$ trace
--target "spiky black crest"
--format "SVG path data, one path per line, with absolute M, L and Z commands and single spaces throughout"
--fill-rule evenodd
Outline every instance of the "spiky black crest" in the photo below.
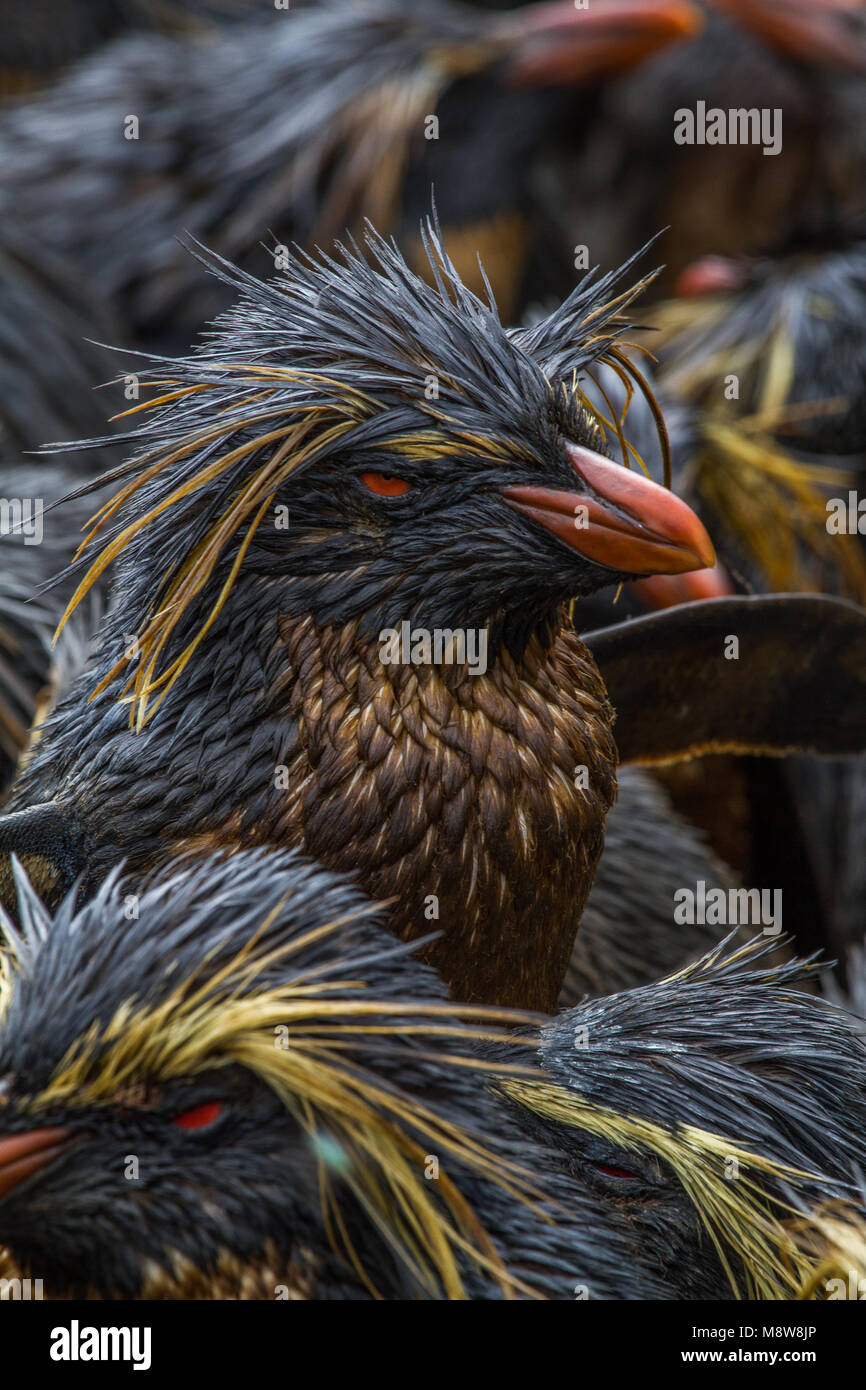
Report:
M 435 1185 L 423 1182 L 423 1153 L 430 1149 L 496 1186 L 507 1200 L 531 1204 L 534 1188 L 529 1173 L 490 1148 L 472 1124 L 468 1098 L 490 1067 L 468 1046 L 522 1016 L 488 1010 L 485 1028 L 469 1028 L 466 1010 L 449 1003 L 440 981 L 380 928 L 373 907 L 348 883 L 293 856 L 256 851 L 174 867 L 137 899 L 125 897 L 117 870 L 79 912 L 70 894 L 51 921 L 18 868 L 21 928 L 5 924 L 8 946 L 0 982 L 0 1074 L 11 1079 L 2 1096 L 24 1125 L 45 1124 L 52 1113 L 63 1113 L 86 1134 L 110 1141 L 113 1117 L 137 1112 L 145 1134 L 157 1111 L 165 1110 L 164 1143 L 170 1143 L 172 1109 L 186 1110 L 196 1086 L 204 1096 L 224 1087 L 241 1111 L 264 1107 L 280 1131 L 294 1121 L 305 1140 L 313 1172 L 319 1153 L 322 1215 L 352 1264 L 359 1259 L 344 1224 L 336 1188 L 352 1192 L 420 1290 L 461 1296 L 467 1275 L 464 1253 L 474 1246 L 478 1267 L 507 1293 L 529 1288 L 507 1274 L 488 1235 L 450 1175 Z M 455 1108 L 436 1100 L 436 1067 L 451 1075 Z M 167 1228 L 162 1262 L 169 1276 L 178 1233 Z M 0 1220 L 7 1240 L 17 1220 L 5 1210 Z M 414 1082 L 405 1067 L 414 1051 L 418 1073 Z M 359 1268 L 361 1282 L 375 1289 L 375 1276 Z M 284 1140 L 287 1183 L 293 1144 Z M 239 1245 L 250 1239 L 251 1231 L 236 1231 Z M 271 1134 L 263 1150 L 269 1154 L 278 1140 Z M 54 1021 L 46 1033 L 48 999 Z M 237 1092 L 238 1070 L 248 1079 Z
M 131 679 L 139 725 L 154 712 L 223 605 L 250 546 L 289 480 L 368 459 L 367 466 L 391 471 L 455 459 L 476 470 L 515 467 L 542 472 L 559 453 L 563 438 L 599 443 L 604 428 L 580 388 L 580 376 L 605 361 L 644 388 L 641 373 L 619 352 L 624 310 L 646 282 L 609 297 L 633 262 L 598 280 L 588 277 L 550 317 L 529 330 L 507 330 L 501 325 L 492 296 L 485 304 L 462 284 L 433 222 L 422 230 L 432 284 L 414 275 L 397 250 L 369 228 L 365 256 L 353 242 L 334 257 L 293 252 L 283 273 L 267 284 L 199 250 L 203 263 L 242 295 L 194 354 L 188 358 L 155 360 L 141 375 L 161 393 L 147 405 L 148 420 L 125 435 L 136 456 L 111 476 L 125 485 L 98 515 L 86 545 L 107 541 L 70 604 L 70 611 L 115 557 L 126 556 L 127 621 L 138 634 L 142 658 Z M 176 631 L 195 603 L 200 617 L 185 646 L 176 642 Z M 101 691 L 119 671 L 122 662 L 99 685 Z
M 816 961 L 794 960 L 771 966 L 761 964 L 761 956 L 777 949 L 777 941 L 759 939 L 744 947 L 732 948 L 729 940 L 666 980 L 581 1007 L 581 1018 L 595 1039 L 586 1067 L 561 1069 L 561 1061 L 570 1059 L 562 1044 L 566 1015 L 543 1031 L 542 1051 L 548 1071 L 595 1103 L 603 1104 L 607 1087 L 616 1091 L 618 1103 L 655 1121 L 671 1123 L 677 1092 L 688 1099 L 679 1120 L 711 1129 L 730 1128 L 746 1144 L 795 1165 L 842 1169 L 862 1161 L 866 1103 L 866 1050 L 843 1011 L 796 987 L 824 968 Z M 618 1060 L 626 1037 L 630 1056 L 627 1069 Z M 832 1122 L 826 1097 L 833 1096 Z
M 839 245 L 835 237 L 780 249 L 773 258 L 727 262 L 730 287 L 726 292 L 673 299 L 650 311 L 651 345 L 659 357 L 659 387 L 698 407 L 699 432 L 691 459 L 694 491 L 732 539 L 731 564 L 759 574 L 762 585 L 780 592 L 820 589 L 841 593 L 863 604 L 866 593 L 866 563 L 857 536 L 828 532 L 828 497 L 856 484 L 855 459 L 866 442 L 866 390 L 862 324 L 866 301 L 866 246 L 862 224 L 851 228 Z M 735 365 L 739 384 L 736 400 L 723 400 L 717 383 Z
M 580 1152 L 590 1131 L 638 1155 L 652 1155 L 672 1167 L 691 1196 L 737 1290 L 742 1277 L 748 1297 L 793 1297 L 803 1283 L 814 1292 L 808 1269 L 811 1235 L 800 1245 L 797 1209 L 820 1213 L 823 1204 L 841 1203 L 862 1238 L 864 1225 L 861 1183 L 866 1123 L 866 1048 L 845 1013 L 797 987 L 820 969 L 814 959 L 764 967 L 760 961 L 780 943 L 759 938 L 738 948 L 732 937 L 668 979 L 570 1009 L 542 1029 L 540 1057 L 548 1082 L 505 1081 L 503 1090 L 547 1122 L 546 1136 Z M 830 1223 L 820 1237 L 821 1220 L 812 1229 L 832 1267 Z M 742 1275 L 727 1263 L 727 1244 L 743 1257 Z
M 0 1134 L 27 1134 L 36 1126 L 66 1125 L 78 1143 L 37 1182 L 0 1202 L 0 1235 L 27 1267 L 42 1259 L 55 1287 L 100 1296 L 183 1297 L 191 1281 L 207 1287 L 229 1263 L 239 1281 L 274 1242 L 283 1262 L 307 1244 L 305 1277 L 326 1297 L 352 1266 L 362 1287 L 399 1296 L 569 1295 L 582 1275 L 601 1296 L 720 1296 L 743 1275 L 758 1297 L 784 1297 L 818 1285 L 843 1244 L 823 1222 L 829 1202 L 854 1239 L 862 1239 L 862 1212 L 843 1175 L 850 1167 L 850 1148 L 804 1172 L 813 1151 L 811 1104 L 804 1138 L 785 1128 L 778 1103 L 803 1078 L 821 1083 L 831 1139 L 836 1133 L 824 1059 L 798 1070 L 806 1050 L 790 1041 L 788 1001 L 802 967 L 736 973 L 761 952 L 713 953 L 680 977 L 575 1009 L 542 1032 L 539 1071 L 533 1063 L 537 1020 L 496 1010 L 468 1010 L 446 1002 L 440 982 L 379 928 L 375 914 L 352 886 L 292 855 L 252 851 L 176 864 L 138 896 L 131 916 L 117 873 L 80 912 L 68 898 L 52 920 L 19 873 L 21 928 L 10 928 L 0 994 Z M 180 1139 L 172 1118 L 217 1096 L 227 1113 L 212 1138 Z M 595 1163 L 631 1163 L 635 1152 L 651 1158 L 642 1179 L 612 1194 L 592 1176 Z M 826 1058 L 859 1076 L 839 1024 L 827 1032 Z M 806 996 L 793 1002 L 811 1040 L 825 1008 Z M 707 1035 L 706 1023 L 722 999 L 734 1040 Z M 141 1154 L 142 1181 L 123 1181 L 119 1155 Z M 425 1183 L 422 1166 L 431 1152 L 443 1161 L 438 1183 Z M 732 1103 L 720 1112 L 705 1108 L 711 1083 Z M 594 1047 L 576 1053 L 573 1029 L 586 1023 Z M 537 1145 L 539 1123 L 547 1126 L 559 1155 Z M 733 1156 L 743 1165 L 739 1183 L 730 1181 L 723 1165 Z M 700 1239 L 698 1220 L 709 1230 L 719 1261 Z M 328 1268 L 329 1240 L 345 1259 Z M 520 1018 L 524 1026 L 516 1037 L 501 1030 Z M 746 1084 L 739 1101 L 731 1077 Z M 722 1131 L 699 1123 L 723 1119 Z

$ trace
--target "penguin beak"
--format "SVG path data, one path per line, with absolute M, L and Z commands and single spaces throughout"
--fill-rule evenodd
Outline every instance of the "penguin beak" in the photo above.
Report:
M 555 3 L 527 6 L 506 17 L 499 32 L 514 47 L 505 69 L 506 80 L 515 86 L 579 85 L 610 77 L 639 63 L 675 41 L 692 37 L 700 31 L 703 21 L 699 11 L 685 0 L 593 0 L 584 8 L 577 8 L 572 0 L 559 0 Z
M 712 567 L 715 561 L 714 547 L 701 521 L 687 504 L 660 485 L 587 449 L 570 444 L 565 447 L 582 490 L 569 492 L 534 486 L 514 486 L 501 489 L 507 504 L 596 564 L 616 572 L 635 575 L 676 574 Z
M 70 1131 L 62 1127 L 48 1127 L 14 1135 L 0 1141 L 0 1200 L 22 1182 L 49 1164 L 66 1149 Z
M 672 575 L 656 574 L 633 582 L 630 586 L 645 607 L 651 610 L 657 610 L 697 601 L 734 596 L 735 590 L 723 566 L 717 562 L 714 567 L 684 574 Z
M 735 259 L 716 256 L 704 256 L 690 263 L 680 274 L 675 283 L 673 293 L 676 298 L 690 299 L 721 294 L 735 293 L 744 288 L 749 278 L 750 263 L 744 259 Z
M 728 14 L 737 22 L 751 29 L 759 38 L 797 60 L 812 64 L 824 63 L 866 71 L 866 17 L 861 0 L 714 0 L 717 8 Z

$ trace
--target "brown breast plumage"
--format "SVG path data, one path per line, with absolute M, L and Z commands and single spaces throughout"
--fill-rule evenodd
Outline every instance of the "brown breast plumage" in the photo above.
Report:
M 602 844 L 604 818 L 615 795 L 616 755 L 605 688 L 590 655 L 569 626 L 562 624 L 548 648 L 535 637 L 518 663 L 502 652 L 487 674 L 474 676 L 455 666 L 382 665 L 377 644 L 360 641 L 354 628 L 319 629 L 307 618 L 281 621 L 281 632 L 293 673 L 288 712 L 300 730 L 283 794 L 261 828 L 265 840 L 296 846 L 336 869 L 349 870 L 377 898 L 390 900 L 392 929 L 404 939 L 440 932 L 425 954 L 442 972 L 457 998 L 553 1010 Z

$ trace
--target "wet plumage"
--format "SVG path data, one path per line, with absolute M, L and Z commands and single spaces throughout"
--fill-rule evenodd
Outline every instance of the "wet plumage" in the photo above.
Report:
M 294 261 L 290 274 L 266 286 L 224 266 L 217 269 L 245 294 L 195 355 L 149 367 L 142 377 L 166 384 L 148 422 L 126 435 L 136 455 L 116 481 L 130 480 L 97 532 L 107 542 L 90 577 L 118 556 L 117 583 L 94 663 L 43 736 L 9 803 L 13 812 L 50 800 L 88 851 L 79 866 L 92 886 L 121 857 L 136 871 L 182 849 L 261 842 L 296 847 L 357 876 L 371 894 L 396 898 L 392 921 L 400 936 L 427 934 L 432 894 L 448 932 L 430 952 L 459 996 L 554 1008 L 602 839 L 604 815 L 615 794 L 615 754 L 603 684 L 560 605 L 622 576 L 582 554 L 580 533 L 565 542 L 509 503 L 564 498 L 595 509 L 587 545 L 649 568 L 693 568 L 709 542 L 695 517 L 670 494 L 588 451 L 604 444 L 599 423 L 582 398 L 577 374 L 605 355 L 618 362 L 619 310 L 634 290 L 603 306 L 613 280 L 579 290 L 557 313 L 528 331 L 505 332 L 495 312 L 463 287 L 438 241 L 429 242 L 438 285 L 430 289 L 381 241 L 370 239 L 376 267 L 349 251 L 343 263 Z M 466 663 L 383 661 L 383 634 L 406 623 L 429 631 L 484 630 L 488 670 L 472 676 Z M 636 515 L 654 508 L 654 536 L 670 525 L 671 544 L 646 547 Z M 397 472 L 409 495 L 380 497 L 367 484 Z M 628 489 L 609 513 L 597 498 Z M 576 474 L 573 447 L 596 485 Z
M 275 248 L 294 243 L 328 245 L 349 228 L 360 234 L 365 216 L 382 232 L 399 231 L 407 259 L 424 274 L 427 263 L 417 229 L 435 188 L 451 251 L 467 283 L 480 292 L 479 250 L 507 314 L 525 293 L 542 218 L 533 185 L 534 153 L 559 137 L 574 143 L 591 118 L 592 102 L 580 89 L 620 62 L 626 66 L 687 31 L 695 13 L 680 0 L 603 6 L 578 15 L 570 4 L 527 8 L 504 17 L 442 2 L 408 5 L 375 2 L 363 5 L 323 4 L 265 15 L 256 23 L 184 37 L 140 34 L 105 48 L 53 90 L 0 119 L 4 198 L 40 245 L 63 248 L 121 304 L 129 321 L 157 343 L 184 346 L 203 321 L 228 302 L 217 282 L 199 276 L 175 239 L 187 231 L 260 275 L 271 272 Z M 558 299 L 574 285 L 572 237 L 556 247 Z M 123 138 L 129 114 L 139 120 L 137 138 Z M 605 29 L 606 10 L 625 11 Z
M 104 608 L 101 586 L 86 602 L 57 651 L 52 649 L 52 637 L 75 585 L 68 576 L 49 590 L 44 587 L 68 567 L 94 505 L 94 498 L 77 499 L 58 511 L 55 505 L 68 493 L 118 460 L 108 440 L 98 452 L 66 453 L 63 457 L 36 459 L 33 452 L 48 441 L 103 432 L 113 396 L 95 389 L 116 374 L 111 355 L 87 339 L 109 339 L 119 327 L 94 287 L 83 282 L 64 261 L 36 248 L 13 223 L 5 224 L 0 239 L 0 459 L 3 513 L 0 522 L 0 794 L 6 790 L 35 720 L 61 688 L 66 687 L 85 658 L 88 639 Z
M 68 899 L 51 921 L 21 876 L 22 933 L 11 930 L 3 977 L 0 1034 L 0 1269 L 6 1278 L 38 1268 L 49 1296 L 149 1298 L 728 1297 L 737 1289 L 768 1297 L 788 1297 L 826 1267 L 827 1241 L 817 1220 L 830 1203 L 860 1221 L 852 1167 L 861 1157 L 861 1140 L 837 1133 L 837 1121 L 796 1088 L 804 1079 L 837 1087 L 834 1117 L 860 1114 L 865 1053 L 842 1013 L 789 989 L 801 966 L 773 972 L 717 953 L 680 978 L 571 1011 L 538 1033 L 535 1021 L 492 1011 L 471 1018 L 447 999 L 433 972 L 394 942 L 369 904 L 349 884 L 291 855 L 255 851 L 178 866 L 131 900 L 113 877 L 79 913 Z M 579 1054 L 574 1039 L 588 1027 L 594 1047 Z M 740 1182 L 725 1181 L 723 1166 L 740 1163 Z M 706 1020 L 724 1020 L 721 1036 Z
M 702 524 L 675 496 L 598 451 L 629 446 L 593 409 L 579 382 L 603 362 L 643 380 L 621 351 L 622 309 L 639 287 L 606 300 L 617 278 L 583 286 L 557 311 L 528 330 L 504 330 L 493 307 L 465 289 L 434 233 L 428 233 L 433 288 L 416 277 L 395 250 L 371 234 L 367 261 L 352 249 L 340 261 L 295 259 L 289 274 L 266 286 L 220 262 L 215 266 L 243 295 L 194 355 L 152 364 L 141 376 L 160 392 L 145 422 L 125 434 L 134 456 L 112 476 L 123 488 L 97 517 L 84 559 L 102 542 L 70 610 L 115 563 L 111 605 L 91 664 L 40 734 L 0 825 L 0 846 L 21 856 L 52 903 L 81 875 L 89 892 L 120 859 L 136 874 L 180 852 L 259 844 L 301 849 L 391 903 L 391 929 L 405 939 L 444 929 L 427 951 L 458 998 L 555 1009 L 602 844 L 605 815 L 614 797 L 617 754 L 605 684 L 568 616 L 569 601 L 639 572 L 683 573 L 713 559 Z M 858 711 L 864 664 L 855 660 L 828 683 L 820 657 L 843 639 L 862 649 L 861 615 L 849 606 L 790 598 L 689 613 L 602 637 L 616 691 L 619 752 L 663 761 L 699 750 L 860 752 L 866 736 Z M 732 623 L 790 673 L 784 717 L 771 686 L 723 659 L 723 634 Z M 459 633 L 484 637 L 485 670 L 475 668 Z M 815 633 L 805 648 L 785 642 L 789 626 Z M 454 649 L 451 662 L 430 647 L 437 631 Z M 421 632 L 420 647 L 403 651 L 403 628 Z M 824 714 L 809 698 L 818 681 Z
M 863 286 L 864 258 L 861 222 L 809 245 L 795 238 L 775 255 L 749 259 L 701 259 L 680 276 L 679 297 L 660 305 L 653 314 L 662 388 L 708 413 L 711 427 L 723 440 L 731 430 L 750 433 L 759 466 L 769 465 L 761 491 L 778 516 L 774 525 L 750 504 L 740 508 L 746 545 L 735 545 L 732 556 L 758 586 L 775 586 L 784 572 L 802 587 L 846 591 L 862 599 L 863 537 L 858 531 L 858 485 L 864 463 L 864 379 Z M 798 858 L 813 881 L 809 912 L 829 950 L 843 958 L 850 943 L 862 935 L 863 902 L 858 855 L 850 849 L 863 838 L 863 759 L 833 765 L 793 759 L 779 772 L 764 806 L 787 804 L 803 848 Z M 772 473 L 794 480 L 791 463 L 801 472 L 796 497 L 779 492 L 771 503 Z M 705 472 L 706 489 L 731 496 L 730 475 Z M 703 512 L 726 559 L 731 553 L 709 508 Z M 747 564 L 749 536 L 770 564 Z M 730 400 L 720 388 L 726 372 L 734 372 L 738 390 Z
M 0 1201 L 0 1236 L 15 1258 L 44 1267 L 49 1291 L 137 1297 L 300 1297 L 501 1297 L 504 1292 L 570 1297 L 579 1279 L 600 1296 L 661 1291 L 639 1254 L 635 1269 L 627 1227 L 612 1208 L 609 1232 L 589 1226 L 597 1201 L 522 1134 L 487 1088 L 490 1069 L 476 1049 L 487 1033 L 502 1033 L 508 1017 L 471 1030 L 430 970 L 399 949 L 352 887 L 291 857 L 255 852 L 178 870 L 140 898 L 138 918 L 127 922 L 117 882 L 108 884 L 77 919 L 67 903 L 39 949 L 27 947 L 20 980 L 11 979 L 2 1053 L 5 1083 L 0 1122 L 5 1138 L 34 1126 L 70 1126 L 78 1141 L 58 1164 Z M 66 1238 L 32 1219 L 31 1199 L 63 1206 Z M 47 991 L 54 995 L 54 1029 L 47 1049 L 41 1015 Z M 124 1153 L 139 1154 L 139 1180 L 124 1179 Z M 209 1125 L 192 1123 L 207 1105 L 221 1108 Z M 88 1032 L 96 1015 L 125 1025 Z M 559 1204 L 555 1219 L 545 1219 L 537 1201 Z M 430 1156 L 438 1163 L 438 1179 L 426 1179 Z M 42 915 L 31 901 L 29 918 L 38 927 Z M 539 1191 L 539 1164 L 551 1164 Z
M 681 298 L 659 308 L 654 322 L 660 331 L 653 335 L 662 359 L 662 377 L 672 391 L 685 399 L 709 402 L 733 416 L 763 415 L 781 441 L 809 454 L 854 456 L 845 463 L 856 474 L 866 453 L 866 348 L 862 324 L 866 281 L 866 244 L 851 231 L 836 244 L 796 250 L 761 259 L 698 262 L 682 276 Z M 728 404 L 718 389 L 723 366 L 739 376 L 739 396 Z
M 821 988 L 861 1014 L 863 754 L 866 743 L 866 614 L 848 601 L 866 594 L 863 541 L 824 528 L 824 497 L 862 473 L 863 7 L 853 0 L 596 0 L 486 14 L 442 3 L 257 7 L 240 0 L 70 4 L 40 39 L 37 4 L 0 34 L 0 90 L 43 88 L 0 109 L 0 416 L 4 495 L 70 500 L 46 513 L 43 545 L 0 534 L 0 778 L 31 740 L 0 823 L 0 897 L 14 920 L 0 984 L 0 1280 L 45 1276 L 49 1297 L 204 1299 L 836 1297 L 828 1280 L 866 1277 L 862 1021 L 825 1006 Z M 789 942 L 715 949 L 724 927 L 676 920 L 678 891 L 696 884 L 779 889 Z M 783 148 L 675 144 L 677 107 L 780 107 Z M 665 225 L 655 311 L 633 330 L 629 270 L 573 287 L 586 264 L 623 261 Z M 285 243 L 330 244 L 348 228 L 362 244 L 311 261 Z M 128 372 L 143 382 L 122 401 L 120 452 L 102 435 Z M 820 947 L 843 958 L 833 980 L 790 956 Z M 157 351 L 157 357 L 106 354 L 88 337 Z M 80 560 L 47 587 L 100 507 Z M 186 230 L 242 266 L 176 244 Z M 33 456 L 37 444 L 85 436 L 91 444 Z M 190 352 L 201 320 L 236 301 Z
M 678 815 L 663 787 L 646 769 L 628 765 L 619 770 L 617 802 L 608 815 L 605 827 L 605 842 L 573 950 L 559 1007 L 577 1004 L 585 994 L 605 994 L 653 982 L 710 950 L 719 939 L 719 925 L 699 924 L 679 928 L 671 919 L 676 890 L 702 880 L 709 887 L 731 888 L 739 882 L 736 874 L 709 848 L 700 832 Z
M 8 7 L 0 40 L 0 96 L 15 95 L 56 79 L 58 74 L 111 40 L 132 31 L 146 31 L 164 28 L 169 32 L 195 31 L 205 24 L 241 18 L 254 10 L 256 0 L 37 0 L 29 5 Z
M 667 287 L 697 256 L 771 253 L 795 234 L 803 240 L 820 239 L 866 211 L 866 164 L 862 123 L 866 34 L 859 0 L 812 5 L 810 1 L 712 0 L 702 7 L 705 26 L 691 41 L 659 54 L 654 60 L 605 89 L 593 139 L 564 165 L 555 186 L 572 192 L 560 215 L 582 226 L 581 236 L 591 246 L 604 244 L 613 259 L 664 224 L 670 227 L 665 254 Z M 765 140 L 715 133 L 702 144 L 697 129 L 688 142 L 675 141 L 679 112 L 697 113 L 700 102 L 708 112 L 766 112 L 770 121 L 778 110 L 776 153 L 764 156 Z M 761 23 L 774 8 L 780 24 L 775 34 Z M 814 25 L 811 38 L 802 32 Z

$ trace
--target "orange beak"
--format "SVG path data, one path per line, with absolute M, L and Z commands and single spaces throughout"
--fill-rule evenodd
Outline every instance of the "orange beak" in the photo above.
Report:
M 749 28 L 764 41 L 795 59 L 809 64 L 826 63 L 862 71 L 866 70 L 866 14 L 861 0 L 714 0 L 717 8 L 727 13 L 737 22 Z
M 677 606 L 683 603 L 733 596 L 735 590 L 723 566 L 718 561 L 713 568 L 679 575 L 668 575 L 658 574 L 635 581 L 630 587 L 649 610 L 656 610 Z
M 715 561 L 714 548 L 701 521 L 687 504 L 663 487 L 587 449 L 570 444 L 566 446 L 577 479 L 589 489 L 573 493 L 532 486 L 507 487 L 501 491 L 509 505 L 591 561 L 616 572 L 636 575 L 677 574 L 711 567 Z
M 505 79 L 516 86 L 580 85 L 609 77 L 635 66 L 671 43 L 696 35 L 703 25 L 702 15 L 686 0 L 593 0 L 585 9 L 577 9 L 572 0 L 559 0 L 555 3 L 526 6 L 505 17 L 498 32 L 513 46 L 512 56 L 506 60 Z
M 26 1179 L 49 1164 L 66 1149 L 69 1131 L 62 1127 L 49 1127 L 14 1135 L 0 1142 L 0 1200 Z
M 679 274 L 674 287 L 674 297 L 687 299 L 735 292 L 742 289 L 748 277 L 748 266 L 747 262 L 716 256 L 706 256 L 693 261 Z

